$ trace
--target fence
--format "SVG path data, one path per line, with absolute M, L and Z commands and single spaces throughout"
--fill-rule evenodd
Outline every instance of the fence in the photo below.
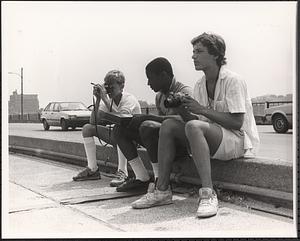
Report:
M 292 103 L 292 101 L 271 101 L 267 102 L 258 102 L 252 103 L 254 116 L 257 124 L 271 124 L 269 123 L 265 123 L 265 112 L 264 114 L 265 109 L 274 106 L 276 106 L 288 103 Z M 13 123 L 22 122 L 27 123 L 25 122 L 39 123 L 40 121 L 40 113 L 32 113 L 28 114 L 23 114 L 23 121 L 20 114 L 9 115 L 9 123 Z M 156 107 L 142 107 L 141 110 L 143 114 L 153 114 L 157 116 L 158 112 Z
M 29 122 L 34 123 L 39 123 L 40 121 L 40 113 L 31 113 L 27 114 L 23 114 L 23 119 L 22 121 L 21 114 L 17 114 L 9 115 L 9 123 L 16 123 L 21 122 L 19 123 L 25 122 L 25 123 Z
M 156 107 L 143 107 L 145 108 L 141 108 L 142 113 L 145 114 L 149 114 L 158 115 L 158 111 Z

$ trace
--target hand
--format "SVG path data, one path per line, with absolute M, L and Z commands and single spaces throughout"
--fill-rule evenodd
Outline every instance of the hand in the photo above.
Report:
M 93 96 L 94 94 L 97 98 L 98 99 L 102 99 L 107 98 L 106 93 L 107 95 L 106 90 L 103 85 L 98 84 L 94 86 L 93 91 Z
M 185 122 L 189 122 L 187 121 L 198 119 L 198 116 L 194 114 L 193 114 L 186 108 L 184 107 L 186 106 L 181 105 L 180 106 L 176 108 L 176 111 L 179 115 L 177 119 L 182 120 Z
M 203 112 L 207 110 L 207 108 L 199 104 L 196 100 L 189 96 L 185 96 L 182 101 L 182 103 L 181 107 L 190 112 L 199 115 L 203 113 Z
M 100 86 L 99 88 L 100 85 L 98 84 L 96 85 L 94 85 L 93 90 L 93 95 L 96 96 L 97 99 L 100 98 L 100 88 L 99 90 Z

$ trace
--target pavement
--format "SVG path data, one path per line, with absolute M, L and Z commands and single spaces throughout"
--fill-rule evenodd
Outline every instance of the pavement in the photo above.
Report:
M 9 211 L 6 216 L 9 222 L 1 222 L 10 227 L 5 234 L 12 237 L 124 237 L 124 233 L 130 237 L 181 237 L 290 237 L 296 234 L 294 229 L 296 208 L 293 196 L 294 187 L 293 182 L 294 171 L 293 162 L 275 158 L 260 157 L 256 158 L 240 159 L 224 163 L 217 160 L 212 160 L 212 175 L 220 203 L 220 209 L 216 217 L 200 220 L 195 217 L 197 205 L 197 188 L 201 183 L 191 160 L 185 159 L 175 163 L 171 177 L 173 185 L 174 204 L 166 206 L 143 210 L 135 210 L 131 209 L 130 203 L 139 198 L 135 196 L 117 197 L 117 199 L 101 200 L 79 204 L 68 205 L 67 199 L 74 201 L 83 198 L 90 198 L 96 195 L 105 196 L 115 195 L 115 189 L 109 187 L 110 178 L 108 174 L 115 171 L 117 166 L 117 155 L 113 147 L 97 145 L 97 159 L 103 175 L 101 181 L 92 181 L 83 183 L 71 182 L 72 178 L 86 163 L 86 159 L 83 144 L 78 131 L 62 132 L 59 128 L 45 133 L 36 123 L 33 127 L 29 124 L 21 124 L 20 126 L 10 125 L 9 130 L 8 142 L 10 154 L 8 159 L 9 169 L 9 183 L 3 187 L 9 186 L 9 196 L 4 203 L 9 203 Z M 147 169 L 151 174 L 151 169 L 145 149 L 139 149 L 139 153 Z
M 2 238 L 94 238 L 157 237 L 161 238 L 180 237 L 190 238 L 215 237 L 296 237 L 296 219 L 287 216 L 293 215 L 292 210 L 277 207 L 277 213 L 287 214 L 285 215 L 272 214 L 273 207 L 268 204 L 258 202 L 247 198 L 239 203 L 220 200 L 218 214 L 212 218 L 199 219 L 195 217 L 197 206 L 197 196 L 186 192 L 173 192 L 174 203 L 170 205 L 141 210 L 135 210 L 129 205 L 140 196 L 118 198 L 111 200 L 104 200 L 71 205 L 62 204 L 62 200 L 98 194 L 114 193 L 115 189 L 108 186 L 110 178 L 102 174 L 102 180 L 79 182 L 73 182 L 72 177 L 82 168 L 77 165 L 73 165 L 32 156 L 10 153 L 9 158 L 3 160 L 9 167 L 7 182 L 3 182 L 5 200 L 4 204 L 9 212 L 3 212 L 2 227 Z

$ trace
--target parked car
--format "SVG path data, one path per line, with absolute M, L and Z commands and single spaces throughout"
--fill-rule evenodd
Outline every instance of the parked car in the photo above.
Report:
M 77 127 L 81 127 L 86 124 L 89 123 L 91 112 L 83 103 L 79 102 L 50 102 L 41 113 L 40 119 L 43 124 L 44 130 L 49 130 L 50 126 L 61 126 L 62 130 L 66 131 L 70 126 L 73 130 Z
M 286 133 L 288 130 L 292 128 L 292 113 L 293 109 L 292 107 L 292 103 L 287 103 L 289 104 L 285 104 L 277 106 L 270 107 L 265 109 L 265 116 L 267 121 L 271 121 L 272 124 L 275 131 L 279 133 Z

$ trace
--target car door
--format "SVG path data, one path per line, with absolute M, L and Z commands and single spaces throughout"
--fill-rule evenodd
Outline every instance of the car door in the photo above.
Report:
M 49 110 L 51 103 L 49 103 L 44 109 L 41 114 L 41 119 L 46 119 L 46 120 L 49 124 Z
M 53 125 L 55 125 L 59 126 L 60 124 L 61 115 L 60 112 L 61 106 L 60 108 L 60 103 L 55 103 L 54 107 L 53 108 L 53 113 L 52 117 Z
M 53 125 L 54 123 L 54 107 L 55 103 L 53 103 L 55 102 L 51 103 L 47 112 L 48 120 L 49 125 Z

